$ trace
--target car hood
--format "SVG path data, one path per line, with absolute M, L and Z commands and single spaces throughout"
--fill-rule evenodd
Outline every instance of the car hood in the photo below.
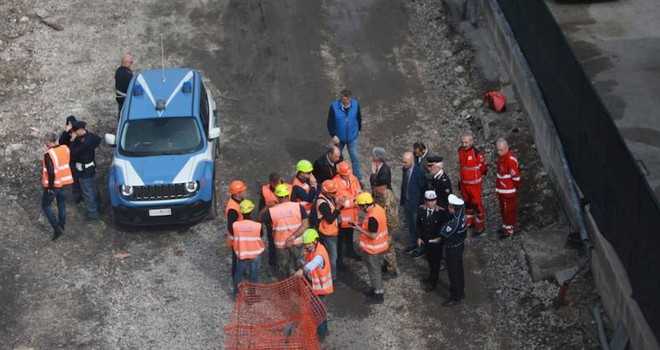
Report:
M 147 157 L 120 158 L 116 157 L 113 161 L 113 166 L 119 170 L 117 181 L 120 183 L 135 186 L 157 184 L 181 183 L 194 180 L 194 174 L 200 162 L 208 161 L 212 161 L 211 147 L 206 147 L 206 150 L 197 153 L 181 155 L 151 156 Z

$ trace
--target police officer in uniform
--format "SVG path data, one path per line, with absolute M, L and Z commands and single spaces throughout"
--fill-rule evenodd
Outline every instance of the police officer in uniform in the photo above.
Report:
M 418 245 L 423 248 L 429 265 L 429 276 L 424 280 L 425 286 L 425 291 L 430 292 L 436 288 L 441 268 L 441 262 L 443 255 L 443 245 L 438 233 L 448 221 L 449 217 L 446 209 L 442 208 L 437 205 L 437 197 L 435 191 L 431 190 L 427 190 L 424 195 L 425 200 L 424 204 L 419 206 L 417 213 L 417 219 L 418 241 Z
M 437 198 L 437 204 L 442 208 L 447 209 L 448 197 L 452 192 L 452 185 L 448 174 L 444 171 L 443 158 L 439 156 L 429 156 L 427 159 L 427 168 L 429 172 L 429 177 L 426 189 L 435 191 Z
M 87 209 L 87 220 L 97 220 L 100 218 L 99 209 L 99 202 L 96 181 L 96 176 L 95 150 L 100 144 L 102 138 L 86 130 L 86 123 L 83 121 L 74 121 L 71 130 L 71 158 L 75 166 L 78 181 L 80 185 L 82 196 Z
M 119 116 L 125 99 L 127 95 L 127 90 L 130 82 L 133 76 L 132 66 L 134 62 L 132 55 L 127 53 L 122 56 L 121 63 L 120 67 L 118 67 L 115 73 L 115 85 L 116 101 L 118 105 L 118 118 Z
M 448 212 L 450 216 L 449 222 L 443 226 L 439 233 L 441 237 L 441 241 L 445 248 L 446 259 L 449 281 L 450 297 L 442 305 L 448 307 L 459 305 L 465 297 L 464 290 L 464 279 L 463 258 L 466 234 L 467 234 L 467 224 L 466 222 L 464 201 L 455 195 L 451 194 L 448 198 Z

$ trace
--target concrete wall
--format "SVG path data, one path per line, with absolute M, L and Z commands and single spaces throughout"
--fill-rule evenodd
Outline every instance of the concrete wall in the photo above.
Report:
M 573 229 L 586 229 L 594 243 L 592 269 L 598 289 L 609 317 L 614 323 L 623 322 L 630 337 L 632 348 L 637 350 L 658 349 L 657 341 L 638 305 L 631 297 L 632 292 L 627 274 L 619 258 L 607 240 L 603 237 L 589 212 L 581 210 L 576 187 L 563 151 L 563 147 L 541 92 L 532 73 L 496 0 L 480 0 L 482 20 L 480 25 L 485 27 L 500 57 L 500 60 L 515 86 L 522 105 L 526 110 L 535 135 L 537 149 Z

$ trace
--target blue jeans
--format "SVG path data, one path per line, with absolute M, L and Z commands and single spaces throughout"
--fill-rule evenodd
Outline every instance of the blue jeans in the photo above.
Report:
M 95 175 L 90 177 L 79 177 L 78 179 L 80 186 L 82 194 L 83 199 L 85 203 L 87 210 L 87 217 L 93 219 L 99 219 L 99 206 L 97 194 L 97 189 Z
M 238 285 L 244 280 L 244 275 L 247 271 L 248 276 L 247 280 L 254 283 L 258 282 L 259 278 L 258 276 L 260 264 L 260 260 L 261 256 L 257 256 L 255 259 L 249 260 L 244 260 L 236 259 L 236 264 L 233 277 L 234 293 L 237 294 L 238 292 Z
M 348 150 L 352 165 L 352 169 L 355 176 L 361 181 L 361 176 L 359 158 L 359 154 L 358 137 L 355 140 L 345 143 L 342 141 L 340 142 L 339 147 L 340 151 L 343 152 L 344 147 L 348 145 Z
M 322 242 L 326 249 L 328 253 L 331 264 L 332 279 L 336 281 L 337 275 L 337 241 L 338 237 L 322 236 Z
M 410 208 L 406 206 L 402 209 L 404 209 L 405 219 L 409 234 L 409 238 L 408 247 L 417 247 L 417 239 L 416 222 L 417 208 Z
M 66 207 L 65 200 L 66 198 L 64 189 L 53 189 L 50 191 L 44 190 L 43 192 L 41 206 L 42 206 L 42 210 L 51 226 L 55 229 L 58 226 L 64 227 L 66 219 Z M 56 218 L 51 208 L 51 205 L 55 199 L 56 200 L 58 209 L 58 217 Z

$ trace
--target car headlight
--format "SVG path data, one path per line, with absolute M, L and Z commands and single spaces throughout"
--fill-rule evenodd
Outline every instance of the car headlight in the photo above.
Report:
M 129 185 L 124 184 L 120 186 L 120 188 L 121 194 L 126 197 L 130 197 L 133 193 L 133 187 Z
M 191 181 L 186 183 L 185 188 L 188 193 L 193 193 L 197 191 L 199 186 L 198 182 L 196 181 Z

